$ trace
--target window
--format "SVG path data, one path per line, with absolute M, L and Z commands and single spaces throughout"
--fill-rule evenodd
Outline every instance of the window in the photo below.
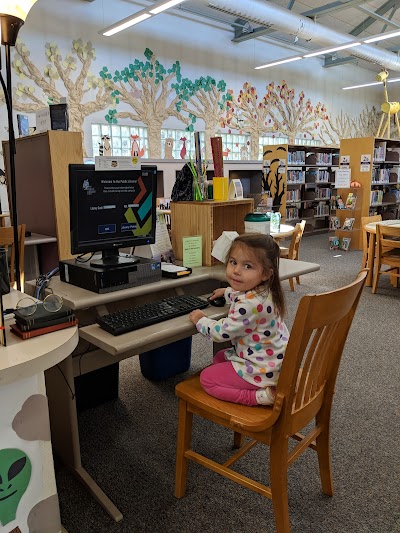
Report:
M 266 145 L 290 144 L 287 137 L 280 137 L 264 136 L 259 138 L 259 159 L 263 159 L 263 146 Z M 293 144 L 303 146 L 317 146 L 320 144 L 318 140 L 312 139 L 306 139 L 296 138 Z
M 224 159 L 233 160 L 241 160 L 250 159 L 250 135 L 242 134 L 232 134 L 222 133 L 218 135 L 222 136 L 222 145 L 223 149 Z
M 102 135 L 107 135 L 110 137 L 110 141 L 113 156 L 127 156 L 131 155 L 132 140 L 131 136 L 137 136 L 137 140 L 139 148 L 139 154 L 143 157 L 148 157 L 147 153 L 148 145 L 148 127 L 115 125 L 103 124 L 92 124 L 92 143 L 93 157 L 99 154 L 99 147 Z
M 161 157 L 167 159 L 187 159 L 191 158 L 194 159 L 195 147 L 194 136 L 193 132 L 189 132 L 184 130 L 174 129 L 161 129 Z M 200 133 L 200 144 L 204 145 L 204 133 Z M 185 139 L 184 141 L 180 139 Z

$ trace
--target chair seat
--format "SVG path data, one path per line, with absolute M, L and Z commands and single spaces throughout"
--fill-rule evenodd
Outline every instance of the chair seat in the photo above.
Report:
M 245 426 L 252 426 L 253 431 L 257 431 L 257 426 L 265 427 L 267 420 L 273 416 L 273 409 L 269 406 L 247 406 L 221 400 L 211 396 L 201 387 L 199 374 L 192 377 L 180 383 L 176 387 L 176 395 L 191 404 L 210 413 L 219 417 L 224 420 L 228 421 L 233 418 L 238 421 L 242 421 Z

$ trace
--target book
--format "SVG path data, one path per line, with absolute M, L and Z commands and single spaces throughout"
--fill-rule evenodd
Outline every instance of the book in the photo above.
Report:
M 339 217 L 333 216 L 331 216 L 330 219 L 330 229 L 333 230 L 340 229 L 340 221 Z
M 338 237 L 334 236 L 330 237 L 329 236 L 329 241 L 330 249 L 333 250 L 338 250 L 340 245 L 340 242 Z
M 336 197 L 337 208 L 340 209 L 345 209 L 346 207 L 341 197 L 339 196 Z
M 343 237 L 340 243 L 340 249 L 346 251 L 348 251 L 350 244 L 351 238 L 349 238 Z
M 27 331 L 23 331 L 19 328 L 17 324 L 10 325 L 10 329 L 12 333 L 25 340 L 33 337 L 42 335 L 64 329 L 77 325 L 78 323 L 77 319 L 73 320 L 73 321 L 40 328 L 33 330 Z
M 22 324 L 28 325 L 32 325 L 36 323 L 41 323 L 42 326 L 48 322 L 62 317 L 66 317 L 73 314 L 73 310 L 68 308 L 63 305 L 59 311 L 53 312 L 49 312 L 44 308 L 43 303 L 39 302 L 37 305 L 37 308 L 33 314 L 26 316 L 18 310 L 15 311 L 14 314 L 16 321 Z
M 357 198 L 354 194 L 350 192 L 347 197 L 346 202 L 346 206 L 345 204 L 346 209 L 355 209 L 356 202 Z
M 48 321 L 42 322 L 37 322 L 28 325 L 24 323 L 20 322 L 18 318 L 16 318 L 16 323 L 21 331 L 29 331 L 44 327 L 46 327 L 73 321 L 77 318 L 72 313 L 71 315 L 59 317 L 54 319 L 50 316 Z
M 351 231 L 353 228 L 355 220 L 355 218 L 346 218 L 343 224 L 343 225 L 342 229 L 345 230 Z
M 20 137 L 27 136 L 29 135 L 29 121 L 28 116 L 20 114 L 17 114 L 18 131 Z

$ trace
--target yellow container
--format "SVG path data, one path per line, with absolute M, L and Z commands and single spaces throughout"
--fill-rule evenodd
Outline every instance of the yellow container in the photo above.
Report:
M 229 177 L 213 177 L 213 199 L 216 201 L 224 201 L 228 200 L 229 194 Z

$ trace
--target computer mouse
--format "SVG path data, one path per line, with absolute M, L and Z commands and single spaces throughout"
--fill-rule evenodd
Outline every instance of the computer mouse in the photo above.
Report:
M 212 299 L 210 298 L 212 297 L 208 297 L 207 300 L 208 301 L 210 305 L 217 307 L 221 307 L 225 306 L 226 302 L 225 298 L 223 296 Z

